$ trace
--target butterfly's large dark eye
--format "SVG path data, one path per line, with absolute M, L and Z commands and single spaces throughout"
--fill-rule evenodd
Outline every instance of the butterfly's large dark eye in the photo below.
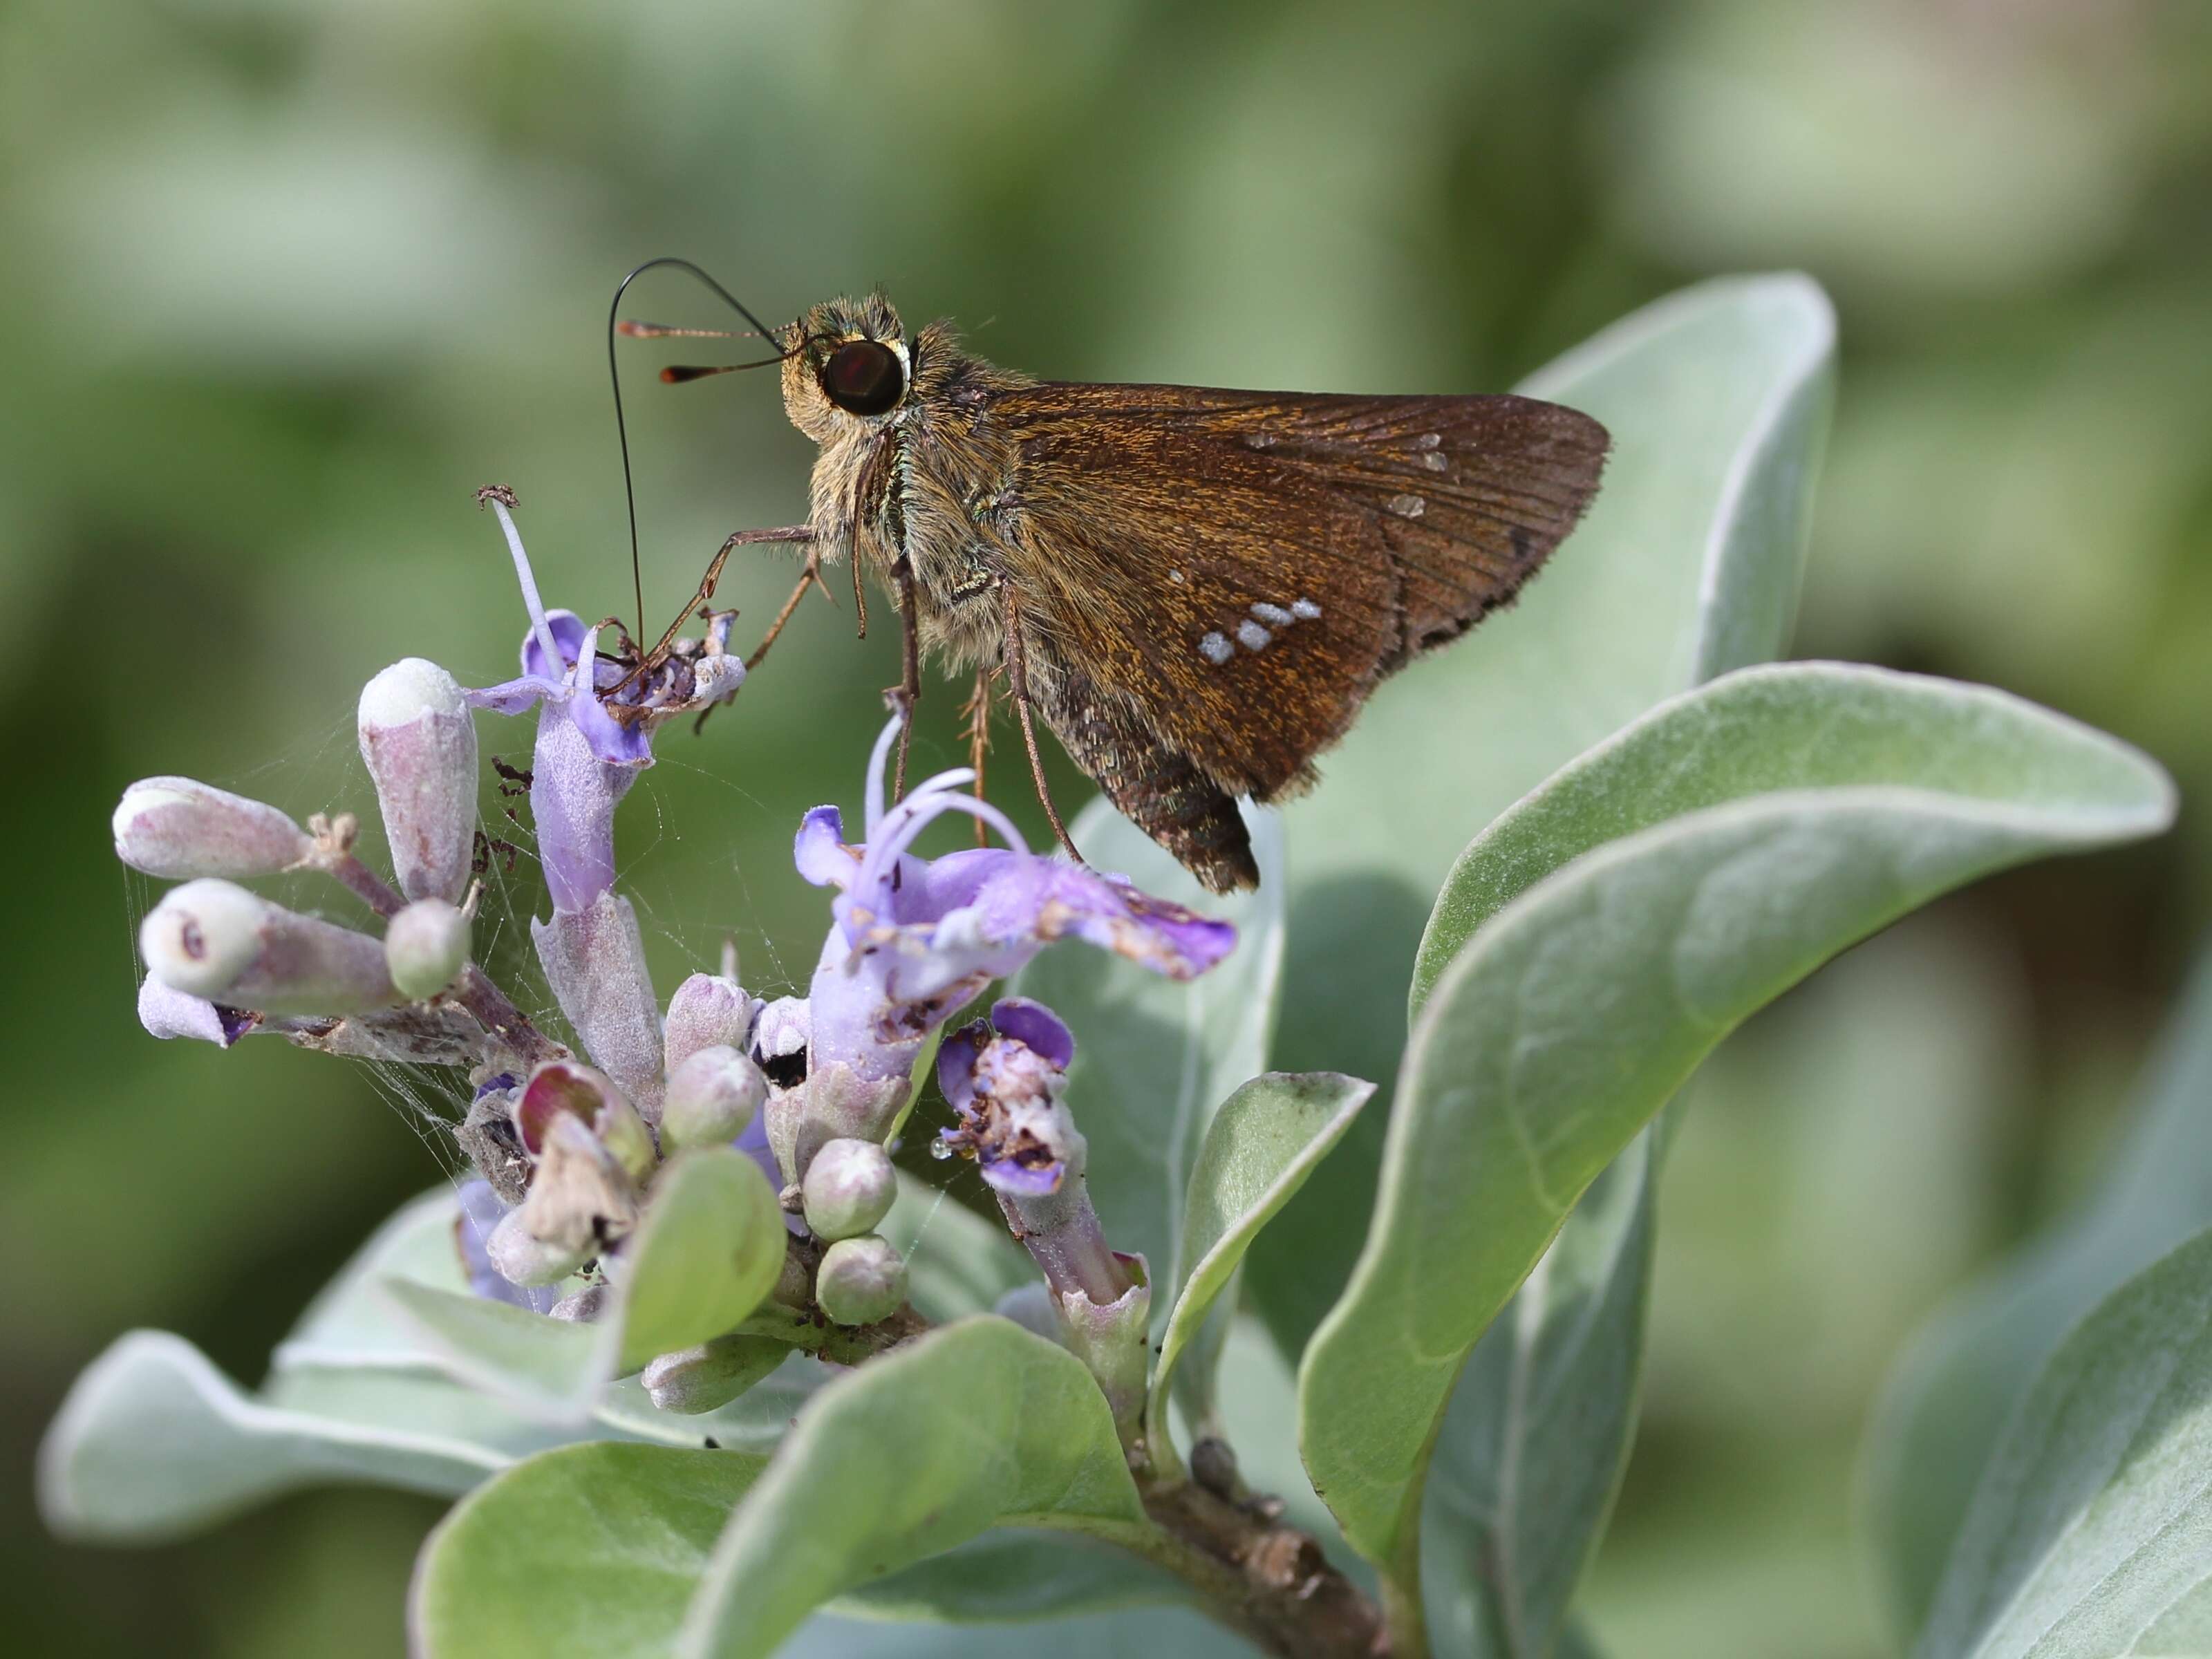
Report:
M 857 416 L 876 416 L 890 410 L 899 400 L 904 391 L 904 370 L 899 357 L 890 347 L 877 341 L 851 341 L 839 347 L 825 364 L 821 377 L 825 393 L 841 408 Z

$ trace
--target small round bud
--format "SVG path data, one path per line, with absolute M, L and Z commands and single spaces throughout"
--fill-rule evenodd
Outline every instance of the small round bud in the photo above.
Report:
M 907 1267 L 896 1250 L 879 1236 L 871 1234 L 841 1240 L 829 1246 L 817 1269 L 816 1297 L 824 1315 L 837 1325 L 857 1326 L 874 1323 L 896 1311 L 906 1297 Z
M 494 1269 L 512 1284 L 530 1286 L 555 1285 L 575 1271 L 594 1251 L 588 1241 L 580 1248 L 542 1240 L 529 1231 L 521 1209 L 506 1213 L 485 1241 L 485 1251 Z
M 887 1214 L 896 1195 L 896 1176 L 890 1159 L 882 1145 L 860 1139 L 832 1139 L 820 1146 L 808 1167 L 802 1185 L 804 1213 L 810 1230 L 821 1240 L 837 1241 L 871 1232 Z
M 227 991 L 255 963 L 261 951 L 260 928 L 267 903 L 252 892 L 225 881 L 207 878 L 191 881 L 170 891 L 148 915 L 140 930 L 140 948 L 153 976 L 172 989 L 211 1000 Z
M 672 1076 L 693 1054 L 714 1046 L 744 1051 L 762 1004 L 749 995 L 733 977 L 701 973 L 690 975 L 677 989 L 669 1001 L 664 1028 L 664 1070 Z
M 468 887 L 476 817 L 477 745 L 472 720 L 458 684 L 447 671 L 425 659 L 410 657 L 382 671 L 364 688 L 358 707 L 360 750 L 376 790 L 398 884 L 409 899 L 434 897 L 457 903 Z
M 112 823 L 117 857 L 133 868 L 162 878 L 242 877 L 273 873 L 298 864 L 313 849 L 313 839 L 279 809 L 186 778 L 164 775 L 131 784 L 115 810 Z
M 173 889 L 148 915 L 141 928 L 140 945 L 150 973 L 173 989 L 233 1007 L 264 1012 L 341 1015 L 387 1007 L 404 1000 L 392 983 L 380 940 L 288 910 L 227 881 L 203 878 Z
M 659 1356 L 645 1365 L 641 1381 L 656 1408 L 686 1414 L 697 1414 L 713 1411 L 733 1400 L 779 1366 L 792 1350 L 771 1339 L 732 1333 L 687 1349 Z
M 747 1128 L 767 1096 L 767 1083 L 757 1065 L 735 1048 L 719 1044 L 699 1049 L 679 1064 L 668 1078 L 660 1126 L 664 1146 L 671 1154 L 685 1148 L 729 1144 Z
M 421 1000 L 435 995 L 459 977 L 471 956 L 471 928 L 469 918 L 458 908 L 440 898 L 424 898 L 410 902 L 388 921 L 385 939 L 386 958 L 394 987 L 411 1000 Z
M 555 1303 L 550 1310 L 550 1317 L 571 1322 L 589 1323 L 599 1320 L 612 1304 L 613 1290 L 605 1283 L 592 1283 Z

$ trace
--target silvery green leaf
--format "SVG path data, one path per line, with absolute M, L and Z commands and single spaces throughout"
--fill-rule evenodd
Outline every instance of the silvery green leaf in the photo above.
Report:
M 1150 1529 L 1098 1386 L 1074 1356 L 1002 1319 L 985 1316 L 945 1327 L 850 1371 L 823 1389 L 716 1543 L 673 1651 L 686 1659 L 732 1659 L 769 1654 L 824 1600 L 909 1563 L 952 1548 L 995 1526 L 1065 1526 L 1111 1540 L 1143 1538 Z
M 244 1395 L 191 1345 L 169 1334 L 138 1330 L 119 1339 L 78 1378 L 40 1449 L 38 1495 L 47 1525 L 67 1538 L 109 1542 L 155 1543 L 198 1530 L 289 1491 L 334 1482 L 366 1481 L 440 1494 L 461 1492 L 504 1464 L 514 1453 L 445 1435 L 437 1415 L 428 1412 L 414 1427 L 373 1426 L 266 1406 Z
M 1701 742 L 1699 709 L 1770 699 L 1781 709 L 1730 726 L 1788 755 L 1802 745 L 1792 699 L 1829 706 L 1840 718 L 1834 753 L 1860 757 L 1832 783 L 1815 764 L 1802 784 L 1708 806 L 1603 845 L 1547 876 L 1492 915 L 1438 979 L 1416 1024 L 1373 1228 L 1351 1286 L 1308 1350 L 1300 1372 L 1301 1443 L 1316 1483 L 1361 1552 L 1413 1583 L 1425 1453 L 1469 1351 L 1552 1240 L 1576 1200 L 1732 1025 L 1832 955 L 1938 893 L 2008 863 L 2153 834 L 2171 819 L 2171 784 L 2144 757 L 2079 726 L 2000 694 L 1858 669 L 1754 670 L 1680 699 L 1562 781 L 1563 800 L 1599 765 L 1637 772 L 1636 755 L 1680 751 Z M 1732 753 L 1727 776 L 1756 769 Z
M 503 1655 L 665 1653 L 714 1540 L 765 1465 L 765 1458 L 732 1452 L 599 1442 L 559 1448 L 517 1465 L 481 1486 L 455 1507 L 428 1535 L 420 1554 L 407 1609 L 411 1652 L 420 1659 L 495 1659 Z
M 1825 295 L 1808 278 L 1783 275 L 1710 281 L 1641 309 L 1530 377 L 1521 390 L 1584 410 L 1607 424 L 1614 447 L 1593 510 L 1512 609 L 1487 620 L 1472 640 L 1419 661 L 1379 689 L 1342 746 L 1322 760 L 1322 785 L 1288 812 L 1294 882 L 1281 1038 L 1268 1063 L 1283 1069 L 1333 1068 L 1379 1079 L 1390 1096 L 1403 1036 L 1397 1022 L 1409 967 L 1439 881 L 1471 836 L 1556 769 L 1663 699 L 1715 673 L 1778 654 L 1789 635 L 1831 389 L 1835 319 Z M 1373 1201 L 1387 1112 L 1372 1109 L 1247 1264 L 1251 1296 L 1288 1353 L 1298 1353 L 1352 1271 Z
M 2095 1659 L 2125 1654 L 2168 1656 L 2212 1654 L 2212 1232 L 2201 1233 L 2121 1285 L 2075 1328 L 2045 1364 L 1998 1437 L 1942 1572 L 1928 1622 L 1913 1650 L 1917 1659 Z
M 1170 1310 L 1151 1385 L 1147 1432 L 1156 1447 L 1168 1448 L 1168 1398 L 1182 1355 L 1197 1340 L 1259 1231 L 1284 1206 L 1342 1135 L 1374 1091 L 1373 1085 L 1334 1073 L 1270 1073 L 1247 1082 L 1222 1103 L 1207 1127 L 1189 1182 L 1181 1246 L 1185 1257 L 1171 1285 Z M 1215 1353 L 1194 1354 L 1194 1381 L 1175 1396 L 1194 1419 L 1202 1423 L 1212 1415 Z
M 641 1225 L 626 1247 L 614 1295 L 601 1318 L 590 1323 L 572 1322 L 402 1278 L 388 1278 L 382 1287 L 421 1346 L 437 1356 L 439 1364 L 471 1385 L 499 1395 L 523 1413 L 555 1425 L 580 1426 L 590 1419 L 609 1383 L 658 1354 L 686 1348 L 732 1328 L 759 1304 L 781 1271 L 787 1237 L 775 1194 L 750 1158 L 718 1146 L 682 1153 L 659 1170 Z
M 2000 1431 L 2041 1363 L 2103 1295 L 2212 1220 L 2212 961 L 2206 957 L 2169 1024 L 2162 1050 L 2144 1082 L 2132 1126 L 2101 1184 L 2078 1214 L 1962 1292 L 1915 1336 L 1877 1403 L 1865 1443 L 1863 1489 L 1879 1566 L 1900 1628 L 1909 1634 L 1925 1615 L 1939 1571 Z

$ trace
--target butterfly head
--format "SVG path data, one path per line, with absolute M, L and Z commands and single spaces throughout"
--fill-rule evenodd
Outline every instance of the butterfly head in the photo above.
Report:
M 811 307 L 786 334 L 781 386 L 787 410 L 794 425 L 820 444 L 856 428 L 878 426 L 894 416 L 910 393 L 912 380 L 912 349 L 896 313 L 879 292 L 861 300 L 837 299 Z

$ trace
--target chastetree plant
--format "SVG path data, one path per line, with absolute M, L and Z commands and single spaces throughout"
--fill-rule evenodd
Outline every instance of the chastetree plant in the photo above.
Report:
M 566 1655 L 1271 1653 L 1305 1659 L 1589 1654 L 1573 1603 L 1629 1456 L 1669 1100 L 1734 1026 L 1836 954 L 1930 898 L 2005 866 L 2156 834 L 2174 811 L 2165 775 L 2125 745 L 1999 692 L 1852 665 L 1783 664 L 1831 386 L 1832 316 L 1814 284 L 1786 276 L 1711 283 L 1637 313 L 1535 376 L 1527 388 L 1603 419 L 1616 455 L 1591 518 L 1516 611 L 1383 687 L 1310 799 L 1252 819 L 1261 888 L 1216 902 L 1100 803 L 1075 825 L 1090 866 L 1039 853 L 956 769 L 890 798 L 886 727 L 850 801 L 794 825 L 793 872 L 829 896 L 823 946 L 804 996 L 755 997 L 731 960 L 659 994 L 614 851 L 618 807 L 666 721 L 732 700 L 744 679 L 722 615 L 647 678 L 598 658 L 595 630 L 540 599 L 505 490 L 483 493 L 508 540 L 528 619 L 518 678 L 477 690 L 410 658 L 362 692 L 360 746 L 395 867 L 370 869 L 344 812 L 307 819 L 186 778 L 132 785 L 113 822 L 124 862 L 174 881 L 143 927 L 146 1029 L 228 1045 L 258 1036 L 439 1075 L 468 1176 L 404 1208 L 309 1308 L 250 1394 L 173 1335 L 126 1334 L 81 1377 L 43 1448 L 41 1502 L 58 1532 L 112 1543 L 169 1538 L 307 1483 L 377 1480 L 459 1499 L 422 1546 L 405 1620 L 413 1651 L 438 1659 Z M 2209 1650 L 2212 1520 L 2201 1477 L 2212 1390 L 2212 1200 L 2192 1191 L 2114 1243 L 2107 1235 L 1922 1341 L 1869 1454 L 1900 1640 L 1928 1656 Z M 537 720 L 526 791 L 547 908 L 529 932 L 559 1024 L 534 1018 L 476 962 L 477 710 Z M 958 1202 L 890 1156 L 918 1138 L 946 1176 L 973 1164 L 988 1205 Z M 354 915 L 331 921 L 246 884 L 324 881 Z M 997 844 L 924 854 L 939 817 L 980 820 Z M 2007 1335 L 2002 1365 L 1959 1337 L 1987 1326 Z

